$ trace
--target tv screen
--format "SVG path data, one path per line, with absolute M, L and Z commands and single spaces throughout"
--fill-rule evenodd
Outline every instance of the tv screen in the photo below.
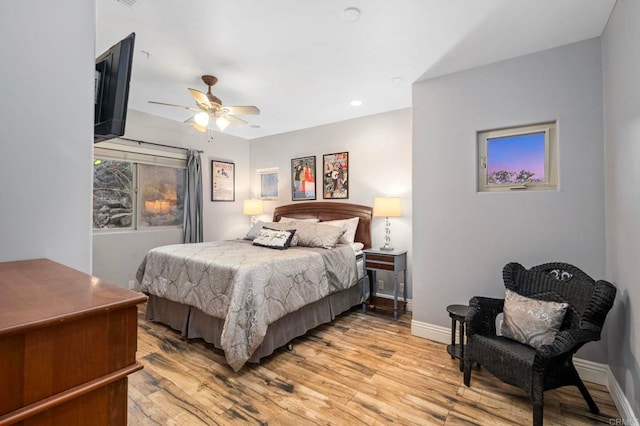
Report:
M 128 98 L 134 48 L 135 33 L 132 33 L 97 58 L 95 69 L 95 92 L 94 143 L 110 139 L 124 135 L 126 122 Z

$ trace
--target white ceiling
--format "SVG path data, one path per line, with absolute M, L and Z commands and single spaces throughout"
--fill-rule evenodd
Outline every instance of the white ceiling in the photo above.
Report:
M 562 45 L 601 35 L 616 0 L 239 0 L 139 0 L 131 7 L 114 0 L 97 0 L 96 56 L 130 33 L 136 32 L 136 48 L 129 100 L 130 108 L 179 121 L 189 119 L 191 113 L 184 109 L 147 104 L 148 100 L 196 106 L 186 87 L 207 91 L 200 75 L 212 74 L 220 78 L 213 91 L 226 105 L 257 105 L 261 110 L 260 116 L 240 116 L 256 127 L 228 128 L 226 133 L 250 139 L 407 107 L 411 107 L 411 84 L 416 81 Z M 342 19 L 342 11 L 354 6 L 361 11 L 360 20 L 352 22 Z M 359 108 L 348 105 L 355 98 L 364 102 Z M 403 77 L 403 82 L 393 82 L 394 77 Z

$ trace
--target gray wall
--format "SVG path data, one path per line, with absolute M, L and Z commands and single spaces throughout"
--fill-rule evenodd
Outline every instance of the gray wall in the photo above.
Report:
M 242 200 L 249 197 L 249 141 L 223 133 L 213 132 L 213 140 L 207 134 L 196 131 L 192 126 L 133 110 L 129 110 L 125 137 L 140 140 L 204 151 L 201 155 L 203 171 L 203 197 L 204 237 L 205 241 L 231 239 L 244 236 L 248 226 L 248 219 L 242 215 Z M 163 245 L 182 243 L 182 229 L 169 229 L 165 230 L 137 231 L 95 232 L 93 236 L 93 274 L 127 288 L 129 281 L 135 280 L 135 274 L 140 263 L 149 249 Z M 236 168 L 236 202 L 212 202 L 210 184 L 210 162 L 213 159 L 235 162 Z
M 255 169 L 279 167 L 279 199 L 265 202 L 265 219 L 270 219 L 275 206 L 291 203 L 291 159 L 316 155 L 317 188 L 317 201 L 323 201 L 321 177 L 323 154 L 349 151 L 349 199 L 337 201 L 373 206 L 374 197 L 388 195 L 402 197 L 403 218 L 390 218 L 392 245 L 399 249 L 409 249 L 411 245 L 412 190 L 411 185 L 411 109 L 404 109 L 257 139 L 251 141 L 252 194 L 258 194 L 258 184 Z M 383 245 L 384 231 L 384 218 L 374 218 L 372 225 L 373 248 Z M 377 274 L 386 284 L 384 293 L 390 293 L 393 274 Z M 408 252 L 409 274 L 410 276 L 412 252 Z M 408 279 L 408 296 L 411 297 L 411 280 Z
M 640 36 L 640 3 L 635 0 L 618 0 L 608 23 L 602 39 L 603 57 L 606 193 L 606 262 L 607 278 L 618 286 L 617 302 L 607 320 L 609 339 L 609 365 L 637 416 L 640 416 L 640 282 L 640 265 L 638 261 L 640 250 L 640 116 L 640 53 L 637 46 Z
M 450 322 L 444 307 L 453 303 L 465 303 L 474 295 L 505 297 L 501 275 L 502 267 L 510 261 L 517 261 L 528 267 L 551 261 L 564 261 L 580 267 L 595 278 L 604 278 L 605 263 L 602 95 L 600 40 L 594 39 L 416 83 L 413 88 L 413 204 L 414 306 L 413 321 L 448 326 Z M 548 121 L 558 119 L 559 151 L 559 190 L 498 193 L 476 193 L 476 131 L 481 130 Z M 606 346 L 600 342 L 586 346 L 579 356 L 598 362 L 607 362 Z
M 0 261 L 45 257 L 86 272 L 91 271 L 91 185 L 93 138 L 93 94 L 95 22 L 95 3 L 90 1 L 45 2 L 33 0 L 17 1 L 0 2 L 0 123 L 0 172 L 2 211 L 0 218 Z

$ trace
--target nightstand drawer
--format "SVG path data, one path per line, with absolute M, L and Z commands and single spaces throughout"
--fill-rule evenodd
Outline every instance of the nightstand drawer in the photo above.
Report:
M 394 263 L 394 256 L 387 255 L 371 254 L 367 254 L 367 260 L 380 261 L 384 262 L 388 262 L 392 264 Z
M 392 259 L 391 263 L 380 263 L 367 261 L 366 264 L 366 268 L 377 269 L 381 269 L 385 270 L 394 271 L 395 267 Z M 367 259 L 369 259 L 369 256 L 367 256 Z

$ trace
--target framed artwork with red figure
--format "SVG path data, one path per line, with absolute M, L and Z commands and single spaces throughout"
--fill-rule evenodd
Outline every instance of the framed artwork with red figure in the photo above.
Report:
M 297 158 L 291 160 L 292 192 L 292 201 L 312 200 L 316 199 L 316 156 L 310 156 L 308 157 Z
M 347 199 L 349 190 L 348 183 L 348 167 L 349 163 L 348 152 L 328 154 L 323 155 L 323 199 Z

